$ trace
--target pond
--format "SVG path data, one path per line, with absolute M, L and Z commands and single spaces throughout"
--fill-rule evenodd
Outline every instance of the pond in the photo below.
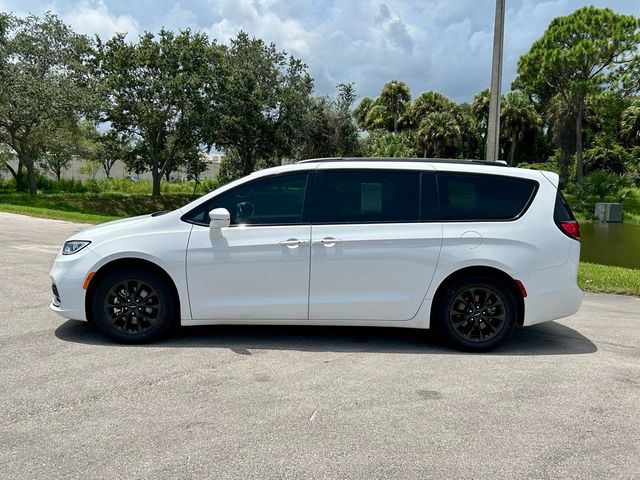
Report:
M 636 225 L 612 223 L 582 223 L 580 227 L 581 233 L 581 261 L 609 265 L 613 265 L 631 268 L 640 269 L 640 225 Z

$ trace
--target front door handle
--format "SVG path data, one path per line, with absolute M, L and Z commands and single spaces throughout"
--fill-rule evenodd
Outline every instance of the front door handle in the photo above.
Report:
M 307 241 L 297 239 L 293 238 L 291 238 L 284 241 L 279 242 L 279 245 L 288 247 L 289 248 L 297 248 L 298 246 L 307 244 Z
M 342 240 L 337 238 L 331 237 L 326 237 L 316 242 L 317 243 L 321 244 L 327 247 L 332 247 L 336 245 L 337 244 L 342 242 Z

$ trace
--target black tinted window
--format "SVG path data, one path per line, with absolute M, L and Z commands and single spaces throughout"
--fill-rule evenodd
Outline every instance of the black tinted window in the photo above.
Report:
M 189 215 L 188 220 L 202 224 L 209 224 L 209 212 L 216 208 L 226 208 L 230 213 L 232 225 L 268 225 L 309 223 L 303 217 L 308 173 L 304 173 L 280 175 L 257 180 L 232 189 L 215 197 Z
M 537 186 L 536 182 L 530 180 L 488 175 L 456 174 L 438 174 L 438 186 L 442 218 L 446 220 L 505 220 L 512 219 L 520 215 L 527 206 Z
M 320 179 L 320 190 L 317 196 L 317 207 L 314 222 L 323 223 L 364 223 L 387 222 L 410 222 L 419 220 L 419 188 L 420 178 L 418 173 L 414 172 L 384 171 L 370 171 L 364 170 L 356 171 L 336 170 L 322 172 Z
M 556 222 L 563 222 L 576 220 L 569 206 L 560 191 L 558 191 L 556 198 L 555 208 L 554 213 L 554 218 Z

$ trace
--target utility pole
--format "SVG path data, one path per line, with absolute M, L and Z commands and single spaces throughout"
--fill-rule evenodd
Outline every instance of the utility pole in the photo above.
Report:
M 492 69 L 488 126 L 486 142 L 486 161 L 495 161 L 499 159 L 500 118 L 500 106 L 503 54 L 504 32 L 504 12 L 505 0 L 496 0 L 496 8 L 494 30 Z

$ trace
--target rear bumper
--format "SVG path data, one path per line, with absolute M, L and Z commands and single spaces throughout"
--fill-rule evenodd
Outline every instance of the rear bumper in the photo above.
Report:
M 530 293 L 525 299 L 525 307 L 524 326 L 528 326 L 540 323 L 570 316 L 576 313 L 579 309 L 582 299 L 582 292 L 576 284 L 567 286 L 553 285 L 547 286 L 547 288 L 540 288 Z
M 577 284 L 577 273 L 579 262 L 579 243 L 572 250 L 568 260 L 564 264 L 554 267 L 531 271 L 518 274 L 515 278 L 521 280 L 527 291 L 527 296 L 524 300 L 525 312 L 523 325 L 527 326 L 566 317 L 575 314 L 579 309 L 582 299 L 582 292 Z

